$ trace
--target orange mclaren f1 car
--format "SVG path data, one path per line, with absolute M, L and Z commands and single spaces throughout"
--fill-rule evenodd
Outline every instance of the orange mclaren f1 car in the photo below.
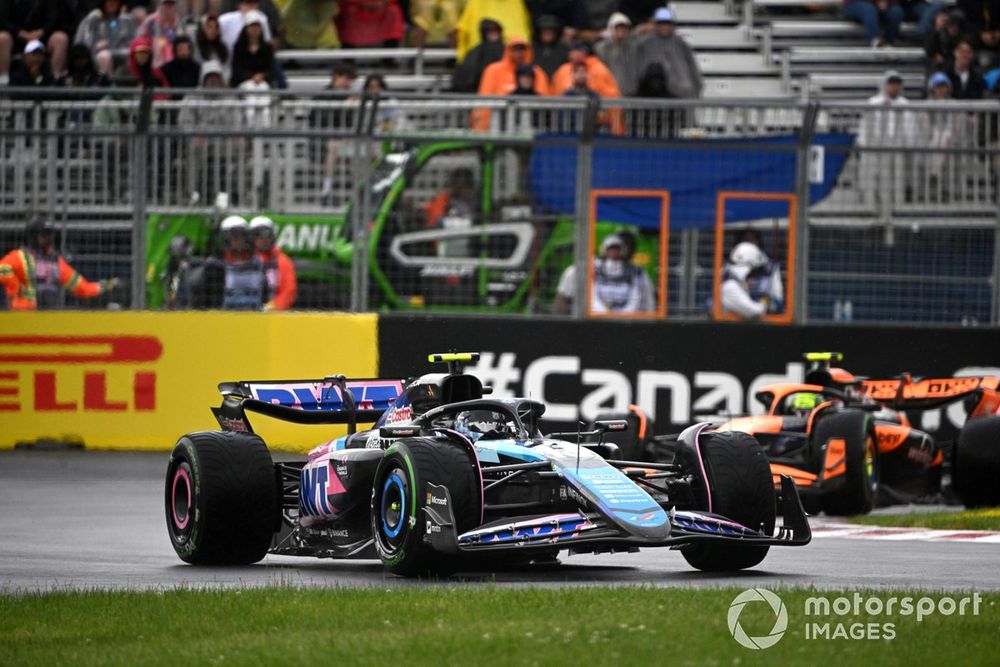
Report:
M 775 485 L 780 486 L 781 476 L 791 476 L 807 511 L 841 515 L 867 513 L 873 506 L 933 498 L 962 502 L 969 507 L 1000 505 L 1000 378 L 990 376 L 916 379 L 907 374 L 891 379 L 867 379 L 831 365 L 844 357 L 837 352 L 820 352 L 804 355 L 811 364 L 802 383 L 786 383 L 763 386 L 754 396 L 766 407 L 766 414 L 734 418 L 712 423 L 710 430 L 737 431 L 755 436 L 768 458 Z M 962 400 L 968 417 L 956 441 L 940 441 L 911 425 L 906 412 L 938 408 Z M 617 416 L 634 421 L 629 427 L 639 442 L 618 443 L 625 455 L 633 460 L 660 460 L 663 453 L 669 453 L 676 436 L 652 436 L 648 418 L 635 406 L 630 406 L 631 414 Z
M 870 512 L 878 494 L 880 503 L 908 501 L 941 491 L 942 471 L 949 463 L 954 491 L 965 506 L 1000 505 L 1000 377 L 964 377 L 916 379 L 907 374 L 891 379 L 861 378 L 831 364 L 844 358 L 839 352 L 807 353 L 811 365 L 803 383 L 788 383 L 765 386 L 755 396 L 767 408 L 767 414 L 733 419 L 714 426 L 717 431 L 733 430 L 755 435 L 767 454 L 775 481 L 783 474 L 792 477 L 802 497 L 812 509 L 838 515 Z M 969 417 L 956 442 L 941 442 L 912 426 L 905 412 L 937 408 L 963 400 Z

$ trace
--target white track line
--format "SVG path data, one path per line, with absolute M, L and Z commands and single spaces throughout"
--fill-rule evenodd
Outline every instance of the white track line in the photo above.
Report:
M 968 530 L 949 530 L 918 528 L 891 527 L 851 524 L 812 519 L 811 527 L 814 538 L 870 539 L 899 541 L 908 540 L 938 542 L 945 541 L 960 542 L 991 543 L 1000 544 L 1000 532 Z

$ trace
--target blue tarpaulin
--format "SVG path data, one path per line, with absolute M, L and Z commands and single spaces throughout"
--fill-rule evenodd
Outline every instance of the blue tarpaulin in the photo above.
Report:
M 715 223 L 717 194 L 721 191 L 794 194 L 798 137 L 793 134 L 744 139 L 678 139 L 669 146 L 635 140 L 597 138 L 594 143 L 592 188 L 598 189 L 631 189 L 666 190 L 670 192 L 670 225 L 672 229 L 713 227 Z M 531 186 L 537 202 L 546 210 L 559 213 L 574 213 L 577 152 L 576 146 L 548 145 L 541 141 L 533 149 L 530 167 Z M 660 201 L 637 198 L 602 197 L 598 204 L 598 219 L 651 228 L 659 228 Z M 725 216 L 726 223 L 773 217 L 787 217 L 787 202 L 741 200 L 727 200 Z M 810 204 L 815 204 L 827 196 L 834 186 L 848 155 L 847 150 L 823 150 L 822 169 L 812 170 L 818 181 L 810 185 Z M 824 133 L 814 136 L 812 146 L 850 147 L 855 137 L 849 134 Z

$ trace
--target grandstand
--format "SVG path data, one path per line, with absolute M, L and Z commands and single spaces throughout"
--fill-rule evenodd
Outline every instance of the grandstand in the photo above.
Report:
M 477 150 L 485 146 L 527 146 L 533 133 L 579 133 L 585 126 L 582 106 L 567 98 L 524 99 L 447 96 L 454 50 L 405 48 L 278 51 L 291 89 L 262 94 L 253 107 L 238 97 L 189 93 L 184 100 L 153 99 L 147 110 L 138 94 L 69 100 L 54 94 L 34 100 L 0 98 L 0 245 L 12 246 L 24 221 L 40 212 L 62 225 L 77 266 L 89 276 L 139 277 L 143 271 L 144 228 L 154 216 L 219 216 L 217 191 L 226 190 L 229 208 L 248 215 L 263 210 L 281 214 L 319 217 L 340 215 L 372 179 L 358 172 L 358 155 L 446 140 L 471 141 L 478 149 L 429 161 L 400 199 L 408 209 L 417 209 L 443 188 L 448 173 L 465 166 L 481 177 Z M 901 71 L 908 97 L 923 97 L 925 69 L 922 50 L 914 44 L 876 50 L 866 45 L 859 27 L 839 17 L 839 3 L 748 0 L 741 5 L 728 2 L 675 2 L 680 34 L 693 46 L 706 83 L 703 101 L 621 100 L 603 104 L 622 113 L 626 137 L 657 140 L 748 139 L 797 134 L 810 122 L 810 132 L 850 135 L 857 143 L 838 150 L 847 158 L 830 195 L 807 210 L 802 220 L 809 228 L 808 319 L 833 319 L 836 301 L 852 300 L 855 319 L 870 321 L 905 319 L 930 322 L 997 321 L 998 260 L 994 241 L 997 216 L 997 113 L 992 106 L 912 105 L 912 111 L 875 112 L 866 104 L 889 67 Z M 693 228 L 674 235 L 671 247 L 670 316 L 705 317 L 704 304 L 711 292 L 713 233 Z M 323 91 L 333 63 L 352 59 L 361 73 L 385 72 L 393 99 L 362 101 Z M 492 176 L 509 200 L 524 194 L 522 157 L 498 162 Z M 935 114 L 944 114 L 961 124 L 948 146 L 928 146 L 925 133 Z M 221 111 L 225 124 L 186 127 L 178 120 L 193 109 Z M 331 197 L 321 195 L 330 141 L 338 141 Z M 470 115 L 488 106 L 491 125 L 487 135 L 470 131 Z M 785 219 L 763 219 L 749 225 L 769 234 L 784 233 Z M 895 138 L 879 137 L 891 120 L 914 130 Z M 99 128 L 92 120 L 98 110 L 114 112 L 118 124 Z M 394 129 L 375 128 L 376 106 L 396 119 Z M 707 159 L 689 168 L 707 172 L 724 167 Z M 196 140 L 213 147 L 206 153 L 191 149 Z M 338 114 L 352 121 L 339 125 L 328 120 Z M 810 187 L 797 181 L 798 195 Z

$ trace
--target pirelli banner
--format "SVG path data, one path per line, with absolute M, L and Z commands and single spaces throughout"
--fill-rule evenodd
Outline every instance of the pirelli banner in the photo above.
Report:
M 481 359 L 469 368 L 500 396 L 528 396 L 547 403 L 546 417 L 566 427 L 608 411 L 619 411 L 634 403 L 655 417 L 657 433 L 671 433 L 705 415 L 760 414 L 764 408 L 753 398 L 760 386 L 782 382 L 801 382 L 808 365 L 801 356 L 808 351 L 838 351 L 846 354 L 841 366 L 859 376 L 891 378 L 905 372 L 924 377 L 1000 374 L 1000 330 L 993 328 L 938 328 L 835 326 L 779 327 L 742 323 L 678 323 L 639 321 L 570 321 L 550 319 L 449 317 L 387 315 L 380 318 L 380 374 L 401 377 L 425 369 L 419 351 L 482 351 Z M 947 438 L 964 422 L 965 410 L 961 402 L 943 408 L 910 414 L 914 424 Z
M 237 380 L 321 378 L 332 373 L 365 379 L 377 375 L 376 316 L 308 313 L 157 313 L 107 312 L 35 313 L 0 313 L 0 448 L 41 441 L 80 443 L 89 448 L 169 449 L 181 433 L 219 428 L 209 409 L 222 403 L 217 383 Z M 302 449 L 341 432 L 343 427 L 298 426 L 256 416 L 253 427 L 274 447 Z

